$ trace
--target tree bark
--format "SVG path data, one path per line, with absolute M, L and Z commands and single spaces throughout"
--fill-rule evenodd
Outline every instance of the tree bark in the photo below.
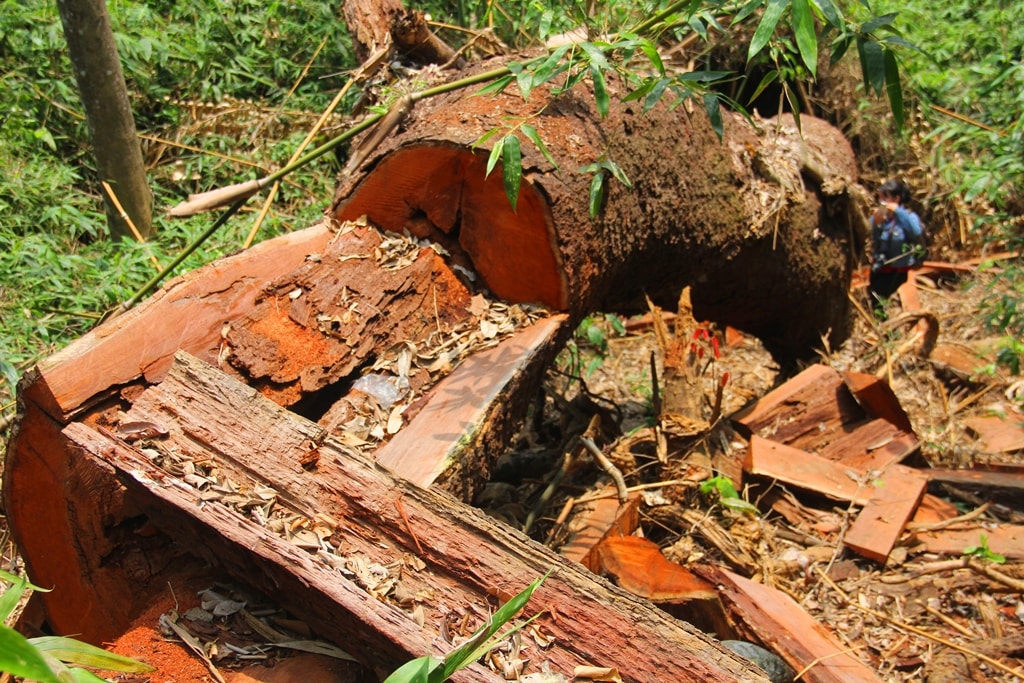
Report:
M 496 602 L 503 602 L 549 570 L 554 570 L 528 605 L 528 613 L 548 611 L 536 624 L 555 641 L 545 650 L 524 637 L 524 653 L 538 670 L 542 662 L 568 677 L 580 663 L 617 667 L 626 681 L 717 681 L 762 680 L 748 666 L 693 628 L 601 580 L 582 568 L 448 497 L 404 483 L 330 438 L 315 447 L 316 425 L 284 409 L 197 359 L 180 354 L 166 379 L 139 396 L 124 420 L 159 425 L 167 434 L 145 442 L 146 454 L 108 433 L 75 422 L 63 431 L 79 463 L 98 470 L 109 469 L 123 487 L 126 508 L 147 518 L 181 546 L 226 568 L 231 575 L 272 595 L 286 596 L 288 608 L 299 611 L 317 633 L 343 647 L 382 674 L 413 657 L 435 652 L 449 613 L 485 615 Z M 182 482 L 175 484 L 157 462 L 163 457 L 195 462 L 246 493 L 270 486 L 287 520 L 298 516 L 329 526 L 329 551 L 310 552 L 234 507 Z M 399 587 L 370 586 L 352 570 L 359 562 L 388 567 Z M 477 665 L 455 676 L 459 681 L 495 681 L 501 677 Z M 309 470 L 299 464 L 311 446 L 320 449 L 319 465 Z M 129 517 L 119 521 L 126 531 L 142 523 Z M 411 611 L 418 604 L 425 618 L 418 623 Z M 87 539 L 92 529 L 78 529 Z M 76 495 L 89 496 L 87 487 Z
M 857 244 L 856 171 L 852 149 L 839 132 L 823 121 L 802 116 L 802 138 L 789 118 L 760 122 L 757 130 L 739 116 L 724 112 L 725 135 L 719 142 L 704 113 L 685 103 L 673 110 L 662 103 L 644 115 L 639 104 L 614 102 L 606 119 L 596 113 L 592 94 L 581 88 L 554 98 L 549 89 L 535 88 L 525 102 L 513 86 L 497 97 L 480 97 L 467 89 L 419 102 L 398 134 L 384 141 L 339 188 L 333 209 L 339 219 L 364 215 L 385 229 L 432 236 L 472 264 L 490 290 L 507 300 L 540 302 L 579 318 L 593 311 L 633 306 L 647 292 L 673 304 L 682 286 L 692 284 L 695 314 L 757 334 L 781 361 L 810 356 L 824 335 L 836 346 L 849 332 L 847 291 Z M 514 210 L 505 196 L 500 168 L 486 176 L 487 149 L 473 149 L 474 142 L 493 128 L 505 133 L 523 120 L 536 127 L 558 166 L 553 165 L 516 129 L 523 152 L 523 185 Z M 632 190 L 608 178 L 603 206 L 595 220 L 588 216 L 591 176 L 576 169 L 601 159 L 615 161 L 632 181 Z
M 152 198 L 147 183 L 145 166 L 135 126 L 124 78 L 104 0 L 57 0 L 78 88 L 84 107 L 100 180 L 108 182 L 126 214 L 143 237 L 152 237 Z M 129 225 L 105 192 L 104 201 L 111 238 L 133 237 Z

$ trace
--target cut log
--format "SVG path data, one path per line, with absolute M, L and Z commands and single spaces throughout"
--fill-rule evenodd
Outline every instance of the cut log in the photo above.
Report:
M 575 320 L 594 310 L 609 310 L 641 302 L 645 290 L 673 304 L 683 285 L 692 284 L 696 317 L 728 323 L 760 336 L 772 351 L 785 359 L 808 355 L 825 334 L 835 346 L 849 331 L 847 292 L 852 268 L 851 188 L 857 179 L 852 149 L 839 132 L 821 120 L 801 116 L 803 139 L 789 117 L 763 122 L 760 137 L 744 119 L 726 112 L 724 140 L 719 141 L 705 117 L 685 105 L 670 109 L 664 102 L 645 114 L 640 103 L 614 104 L 605 119 L 597 115 L 591 94 L 575 90 L 553 99 L 549 87 L 535 87 L 525 102 L 513 86 L 497 97 L 478 97 L 469 89 L 420 101 L 398 134 L 386 141 L 340 186 L 333 209 L 336 217 L 349 220 L 364 215 L 387 229 L 433 236 L 471 263 L 489 289 L 505 300 L 538 302 L 568 311 Z M 486 174 L 487 152 L 472 147 L 483 134 L 526 119 L 537 129 L 557 167 L 521 136 L 523 181 L 515 208 L 506 197 L 501 172 Z M 589 218 L 590 175 L 575 170 L 602 158 L 615 162 L 632 182 L 632 190 L 608 177 L 598 217 Z
M 133 506 L 178 543 L 222 566 L 237 579 L 273 595 L 287 595 L 289 607 L 300 612 L 319 635 L 344 647 L 382 674 L 413 656 L 437 654 L 444 621 L 453 613 L 486 616 L 496 600 L 506 599 L 549 570 L 555 569 L 529 603 L 530 612 L 549 611 L 537 624 L 556 641 L 547 651 L 528 644 L 532 664 L 568 674 L 581 663 L 616 667 L 631 681 L 759 680 L 742 662 L 699 632 L 596 578 L 590 572 L 451 498 L 404 483 L 329 437 L 321 445 L 318 471 L 309 472 L 298 464 L 320 427 L 259 396 L 253 389 L 188 356 L 180 355 L 167 379 L 142 393 L 125 418 L 159 425 L 168 435 L 146 443 L 144 452 L 81 423 L 71 423 L 64 432 L 84 463 L 112 470 Z M 240 495 L 233 504 L 206 485 L 196 489 L 157 465 L 170 460 L 202 463 L 204 476 L 233 482 Z M 295 520 L 329 519 L 330 530 L 308 550 L 288 538 L 289 530 L 301 527 Z M 264 505 L 268 486 L 276 492 L 276 506 L 265 526 L 243 500 L 262 490 Z M 461 681 L 493 681 L 501 678 L 478 665 L 456 676 Z M 422 627 L 411 615 L 416 604 L 424 611 Z M 359 567 L 374 566 L 376 580 Z
M 396 346 L 440 366 L 454 365 L 469 350 L 498 344 L 485 359 L 459 373 L 474 390 L 459 389 L 466 413 L 433 441 L 434 449 L 408 448 L 401 465 L 430 471 L 468 500 L 519 424 L 544 370 L 568 333 L 564 317 L 542 322 L 520 343 L 515 336 L 499 345 L 498 332 L 507 323 L 524 324 L 514 309 L 471 294 L 433 250 L 395 236 L 385 239 L 366 226 L 331 226 L 326 222 L 307 230 L 283 236 L 174 280 L 152 298 L 103 325 L 33 369 L 24 379 L 19 397 L 21 417 L 7 451 L 4 472 L 4 504 L 8 522 L 34 580 L 62 590 L 44 596 L 51 627 L 98 643 L 110 637 L 146 604 L 145 577 L 158 587 L 167 552 L 158 548 L 142 552 L 131 544 L 133 512 L 109 470 L 80 461 L 60 432 L 71 419 L 118 428 L 118 409 L 126 409 L 147 384 L 161 381 L 177 349 L 184 349 L 241 377 L 267 395 L 323 422 L 321 433 L 352 437 L 351 421 L 337 405 L 357 394 L 350 387 L 361 372 L 386 363 L 414 389 L 447 370 L 416 367 L 397 369 Z M 429 423 L 431 399 L 394 408 L 382 418 L 393 429 L 417 426 L 412 416 L 422 404 Z M 316 449 L 310 446 L 301 465 L 316 469 Z M 374 441 L 360 446 L 372 451 Z

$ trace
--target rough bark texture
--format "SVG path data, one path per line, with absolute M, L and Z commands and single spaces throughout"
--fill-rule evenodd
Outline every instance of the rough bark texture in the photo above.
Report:
M 419 10 L 407 10 L 400 0 L 350 0 L 343 3 L 343 13 L 351 35 L 358 60 L 363 64 L 377 50 L 389 44 L 393 45 L 402 56 L 418 64 L 444 64 L 456 57 L 454 50 L 437 37 L 429 28 L 424 13 Z
M 78 88 L 85 111 L 100 178 L 109 183 L 125 211 L 141 234 L 148 237 L 152 235 L 151 196 L 146 180 L 145 166 L 113 34 L 104 0 L 59 0 L 58 5 Z M 108 197 L 104 202 L 111 232 L 114 237 L 133 237 L 129 226 Z
M 548 570 L 555 569 L 530 602 L 530 611 L 550 610 L 536 623 L 557 640 L 544 651 L 527 641 L 525 651 L 536 668 L 546 660 L 554 670 L 570 676 L 574 666 L 586 663 L 617 667 L 627 681 L 708 681 L 760 680 L 744 663 L 702 634 L 517 533 L 445 496 L 407 484 L 329 439 L 320 445 L 319 463 L 312 471 L 298 465 L 318 432 L 316 425 L 287 411 L 197 359 L 180 355 L 167 378 L 139 397 L 125 419 L 159 424 L 168 435 L 145 443 L 150 455 L 76 422 L 64 431 L 80 462 L 113 471 L 133 509 L 143 512 L 174 540 L 226 568 L 236 578 L 282 598 L 311 624 L 317 633 L 350 650 L 379 672 L 388 671 L 410 658 L 434 651 L 448 612 L 487 614 L 489 604 L 506 600 Z M 280 505 L 292 515 L 333 520 L 329 541 L 335 555 L 306 551 L 225 503 L 209 500 L 200 505 L 202 491 L 172 480 L 152 461 L 154 451 L 208 465 L 244 493 L 262 485 L 274 488 Z M 391 567 L 402 589 L 374 589 L 353 569 L 360 561 Z M 494 681 L 501 677 L 475 666 L 455 678 L 464 681 Z M 424 611 L 422 626 L 410 614 L 417 604 Z
M 539 301 L 575 315 L 633 305 L 646 290 L 673 303 L 682 285 L 691 284 L 697 318 L 718 320 L 757 334 L 783 360 L 808 355 L 824 334 L 837 344 L 849 329 L 846 291 L 852 269 L 854 223 L 850 217 L 850 198 L 857 174 L 852 151 L 839 132 L 822 121 L 803 116 L 803 140 L 788 119 L 763 121 L 759 133 L 740 117 L 725 114 L 725 138 L 719 142 L 704 113 L 684 104 L 671 111 L 663 104 L 643 115 L 639 104 L 614 104 L 607 118 L 597 116 L 591 95 L 580 88 L 557 98 L 537 87 L 525 103 L 513 87 L 497 97 L 478 97 L 469 89 L 419 102 L 399 134 L 385 141 L 339 189 L 333 211 L 342 219 L 365 215 L 381 226 L 454 241 L 493 292 L 509 300 Z M 559 166 L 555 169 L 521 133 L 524 184 L 515 211 L 505 198 L 500 168 L 485 179 L 486 151 L 470 147 L 486 131 L 526 118 L 536 127 Z M 633 182 L 632 190 L 609 178 L 601 213 L 594 221 L 588 216 L 590 175 L 576 170 L 603 157 L 616 162 Z

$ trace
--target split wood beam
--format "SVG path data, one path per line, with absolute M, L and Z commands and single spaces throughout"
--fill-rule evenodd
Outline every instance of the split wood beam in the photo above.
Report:
M 760 642 L 784 659 L 800 675 L 798 680 L 808 683 L 879 683 L 882 679 L 868 666 L 858 659 L 855 652 L 811 616 L 790 597 L 781 591 L 750 580 L 724 569 L 702 569 L 699 573 L 719 587 L 719 594 L 728 615 L 741 637 Z
M 616 666 L 626 681 L 705 681 L 762 680 L 746 664 L 706 636 L 481 513 L 441 493 L 408 484 L 330 437 L 320 445 L 317 466 L 312 472 L 300 464 L 321 428 L 260 396 L 255 390 L 186 354 L 179 354 L 168 377 L 139 396 L 125 418 L 157 424 L 168 436 L 150 441 L 143 450 L 83 424 L 73 423 L 64 430 L 82 461 L 111 470 L 136 508 L 174 540 L 224 566 L 236 578 L 288 601 L 288 607 L 302 614 L 318 634 L 353 652 L 381 673 L 416 655 L 444 653 L 440 625 L 450 613 L 484 615 L 548 570 L 554 570 L 527 607 L 530 612 L 546 611 L 537 624 L 556 640 L 549 650 L 528 646 L 531 661 L 570 675 L 576 664 Z M 204 463 L 248 492 L 260 486 L 275 489 L 279 506 L 296 516 L 336 520 L 332 531 L 318 552 L 302 549 L 241 512 L 213 499 L 205 502 L 203 493 L 156 466 L 153 451 Z M 357 561 L 390 567 L 408 601 L 402 604 L 387 590 L 374 595 L 346 573 L 347 563 Z M 501 679 L 477 664 L 455 678 L 464 681 L 493 681 Z M 416 604 L 424 611 L 422 626 L 411 615 Z

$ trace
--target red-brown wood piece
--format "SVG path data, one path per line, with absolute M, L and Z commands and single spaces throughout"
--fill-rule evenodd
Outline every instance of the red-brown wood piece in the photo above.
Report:
M 714 568 L 700 571 L 704 576 L 718 586 L 720 597 L 737 630 L 747 638 L 761 643 L 784 659 L 797 672 L 802 674 L 799 680 L 809 683 L 879 683 L 882 679 L 851 652 L 850 646 L 842 642 L 824 625 L 815 620 L 790 597 L 781 591 L 750 580 L 727 570 Z
M 843 538 L 844 544 L 858 554 L 878 562 L 884 563 L 902 534 L 906 524 L 913 515 L 927 487 L 928 477 L 924 472 L 899 465 L 892 465 L 884 470 L 878 479 L 873 482 L 871 497 L 847 531 Z

